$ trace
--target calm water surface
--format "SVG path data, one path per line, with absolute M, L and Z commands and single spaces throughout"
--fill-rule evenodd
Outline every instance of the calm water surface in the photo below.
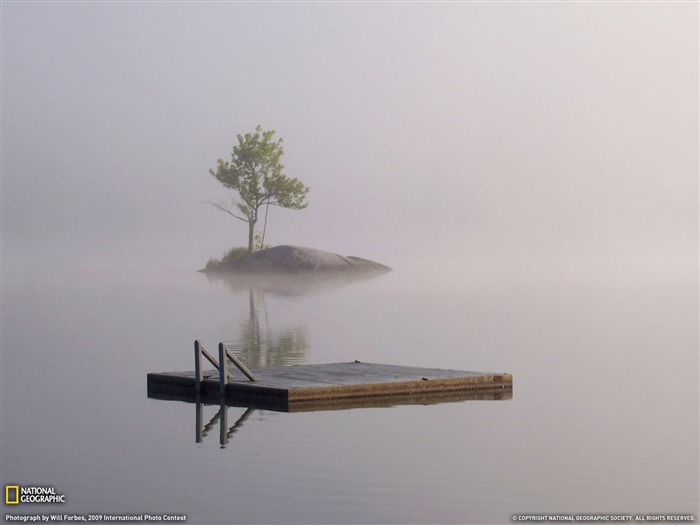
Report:
M 234 288 L 194 272 L 166 271 L 136 278 L 132 275 L 6 279 L 2 290 L 2 484 L 53 486 L 67 498 L 66 505 L 13 507 L 18 513 L 186 514 L 190 523 L 509 523 L 515 513 L 698 513 L 698 283 L 668 279 L 641 283 L 569 282 L 490 284 L 433 282 L 400 270 L 368 282 L 294 295 Z M 207 432 L 200 444 L 195 441 L 195 404 L 147 398 L 146 373 L 192 369 L 192 342 L 196 337 L 211 347 L 227 340 L 249 365 L 360 361 L 513 373 L 513 399 L 297 413 L 227 408 L 227 438 L 221 444 L 217 405 L 202 407 Z

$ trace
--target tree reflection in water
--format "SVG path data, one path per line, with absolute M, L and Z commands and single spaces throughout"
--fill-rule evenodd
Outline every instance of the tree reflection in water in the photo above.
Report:
M 224 342 L 248 367 L 255 368 L 269 366 L 283 366 L 304 363 L 309 346 L 307 329 L 303 326 L 276 328 L 271 326 L 266 303 L 264 290 L 250 288 L 248 292 L 249 298 L 249 318 L 240 323 L 238 339 Z
M 298 296 L 319 293 L 378 276 L 385 272 L 347 273 L 299 273 L 277 274 L 240 274 L 217 272 L 219 273 L 204 273 L 209 281 L 222 283 L 235 294 L 247 293 L 249 301 L 248 318 L 241 322 L 238 337 L 223 343 L 250 368 L 256 368 L 268 366 L 283 366 L 305 363 L 309 344 L 309 336 L 305 326 L 275 328 L 270 322 L 266 300 L 266 294 L 282 296 Z

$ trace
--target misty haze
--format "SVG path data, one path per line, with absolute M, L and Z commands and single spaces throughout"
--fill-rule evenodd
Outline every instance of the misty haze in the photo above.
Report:
M 193 523 L 512 523 L 515 515 L 699 515 L 699 368 L 699 36 L 697 3 L 350 3 L 2 2 L 2 278 L 0 482 L 5 486 L 53 487 L 66 503 L 4 505 L 3 523 L 20 514 L 178 515 Z M 252 367 L 361 362 L 513 374 L 513 396 L 290 412 L 149 398 L 145 379 L 150 372 L 193 370 L 192 343 L 196 338 L 211 348 L 222 341 Z M 233 182 L 237 137 L 257 129 L 283 141 L 283 178 L 267 177 L 257 200 L 245 201 Z M 352 269 L 371 262 L 387 268 L 370 276 L 279 273 L 281 245 L 322 251 L 295 252 L 297 265 L 332 261 Z M 278 247 L 266 260 L 275 275 L 239 275 L 248 250 Z M 227 271 L 209 271 L 228 259 Z

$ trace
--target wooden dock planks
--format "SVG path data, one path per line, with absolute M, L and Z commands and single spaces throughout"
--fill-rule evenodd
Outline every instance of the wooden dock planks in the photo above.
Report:
M 335 400 L 347 400 L 388 396 L 409 396 L 455 392 L 466 393 L 508 393 L 512 391 L 512 375 L 505 373 L 471 372 L 466 371 L 356 362 L 320 364 L 257 368 L 252 370 L 259 381 L 252 382 L 234 367 L 228 367 L 231 376 L 225 387 L 225 398 L 241 403 L 265 400 L 273 400 L 289 406 L 295 403 Z M 195 396 L 195 372 L 148 373 L 149 397 L 160 397 Z M 200 396 L 211 398 L 219 396 L 219 371 L 208 370 L 203 373 Z

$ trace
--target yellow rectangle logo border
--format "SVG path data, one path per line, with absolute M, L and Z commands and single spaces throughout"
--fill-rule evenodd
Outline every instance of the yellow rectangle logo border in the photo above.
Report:
M 14 504 L 19 504 L 19 498 L 20 490 L 19 486 L 7 485 L 6 484 L 5 491 L 5 504 L 9 505 Z M 15 489 L 15 498 L 12 502 L 10 499 L 10 491 L 11 489 Z

